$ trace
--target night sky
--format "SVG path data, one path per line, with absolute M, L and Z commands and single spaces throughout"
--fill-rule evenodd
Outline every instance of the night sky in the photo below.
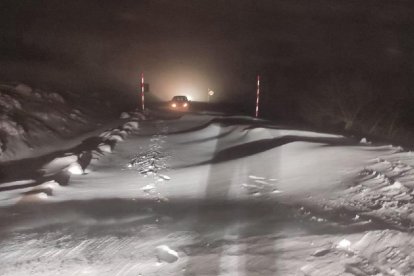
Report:
M 217 99 L 229 100 L 240 99 L 247 95 L 254 94 L 255 77 L 259 72 L 263 77 L 263 91 L 267 98 L 292 99 L 317 88 L 319 81 L 332 74 L 353 74 L 362 76 L 384 90 L 407 89 L 412 85 L 414 52 L 414 5 L 413 1 L 358 0 L 291 0 L 287 1 L 269 0 L 176 1 L 164 0 L 142 1 L 92 1 L 0 0 L 0 79 L 54 85 L 63 89 L 97 89 L 108 90 L 131 96 L 139 81 L 139 72 L 145 72 L 153 94 L 165 99 L 182 91 L 192 91 L 196 99 L 203 100 L 208 87 L 215 90 Z

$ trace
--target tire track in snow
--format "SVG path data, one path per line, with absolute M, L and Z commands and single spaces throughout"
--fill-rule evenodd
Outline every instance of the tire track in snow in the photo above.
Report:
M 168 126 L 162 121 L 158 121 L 156 124 L 157 131 L 158 133 L 150 138 L 150 145 L 145 149 L 140 147 L 139 151 L 131 160 L 127 165 L 128 169 L 137 171 L 141 175 L 150 179 L 150 183 L 141 188 L 147 195 L 159 197 L 159 199 L 164 199 L 160 194 L 156 192 L 156 185 L 161 182 L 170 180 L 169 176 L 164 174 L 164 172 L 169 170 L 168 162 L 171 157 L 169 153 L 165 150 L 164 146 L 168 132 Z

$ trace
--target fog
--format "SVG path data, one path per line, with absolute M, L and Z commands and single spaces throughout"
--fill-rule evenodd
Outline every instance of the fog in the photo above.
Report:
M 216 92 L 215 100 L 233 101 L 241 96 L 248 99 L 254 91 L 256 75 L 260 73 L 263 77 L 264 92 L 270 98 L 286 101 L 293 101 L 314 90 L 329 75 L 363 75 L 372 83 L 382 81 L 389 91 L 412 85 L 409 76 L 411 63 L 408 59 L 413 48 L 412 29 L 413 10 L 409 1 L 311 1 L 233 1 L 115 1 L 13 1 L 5 0 L 0 5 L 0 78 L 4 80 L 16 80 L 78 90 L 100 89 L 114 91 L 132 99 L 138 86 L 140 73 L 144 72 L 155 98 L 166 99 L 177 93 L 186 93 L 198 100 L 205 100 L 208 87 Z

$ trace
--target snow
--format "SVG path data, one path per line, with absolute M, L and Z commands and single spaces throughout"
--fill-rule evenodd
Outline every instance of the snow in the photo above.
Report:
M 50 91 L 41 90 L 37 88 L 33 88 L 26 84 L 0 84 L 0 142 L 1 146 L 0 157 L 0 162 L 18 160 L 24 158 L 38 157 L 61 149 L 64 143 L 66 149 L 71 147 L 67 140 L 80 136 L 80 135 L 97 128 L 96 120 L 91 117 L 92 112 L 88 111 L 89 116 L 79 109 L 74 109 L 71 103 L 65 100 L 65 97 L 58 93 Z M 77 139 L 76 143 L 80 143 Z
M 338 135 L 268 126 L 248 118 L 190 114 L 171 120 L 142 121 L 136 112 L 129 112 L 130 118 L 126 118 L 116 127 L 96 135 L 97 143 L 79 153 L 64 152 L 41 165 L 42 176 L 47 178 L 16 180 L 0 184 L 0 217 L 2 222 L 0 243 L 1 275 L 88 275 L 364 275 L 414 275 L 412 264 L 414 239 L 411 232 L 413 225 L 414 155 L 398 147 L 367 144 Z M 61 171 L 72 172 L 66 186 L 60 185 L 54 178 Z
M 18 84 L 15 88 L 16 92 L 25 96 L 30 96 L 33 91 L 33 89 L 29 86 L 25 84 Z
M 108 139 L 109 141 L 122 142 L 124 139 L 123 140 L 122 136 L 118 135 L 111 135 Z
M 121 119 L 126 119 L 130 118 L 130 115 L 126 112 L 122 112 L 120 116 Z
M 138 122 L 132 121 L 130 122 L 128 122 L 123 125 L 123 129 L 127 131 L 130 131 L 138 129 L 138 125 L 139 126 Z
M 71 163 L 73 164 L 69 165 L 68 170 L 71 174 L 78 175 L 80 175 L 84 173 L 83 169 L 82 168 L 79 163 L 75 162 L 77 163 Z
M 351 246 L 351 242 L 350 241 L 346 239 L 341 239 L 343 240 L 339 241 L 336 247 L 336 248 L 344 250 L 348 250 L 349 251 Z
M 155 186 L 153 184 L 149 184 L 141 188 L 141 190 L 148 193 L 155 189 Z
M 101 143 L 102 144 L 98 145 L 98 149 L 102 152 L 107 153 L 111 153 L 112 151 L 112 149 L 110 145 L 109 144 Z
M 51 161 L 44 165 L 41 169 L 41 170 L 45 175 L 49 175 L 57 173 L 62 170 L 71 166 L 77 166 L 75 165 L 71 165 L 73 164 L 78 160 L 77 156 L 73 154 L 69 154 L 64 156 L 55 158 Z
M 162 261 L 169 263 L 172 263 L 177 261 L 179 257 L 177 252 L 171 249 L 166 245 L 161 245 L 156 248 L 156 254 L 159 260 Z
M 365 137 L 361 139 L 360 142 L 362 144 L 370 144 L 372 143 L 368 141 L 367 138 L 365 138 Z

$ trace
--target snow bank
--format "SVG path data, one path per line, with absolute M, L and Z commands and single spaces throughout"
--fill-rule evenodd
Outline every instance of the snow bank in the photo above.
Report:
M 33 88 L 26 84 L 0 84 L 0 162 L 36 156 L 52 151 L 62 143 L 101 126 L 102 112 L 107 113 L 106 106 L 95 104 L 98 99 L 92 94 L 82 95 L 82 101 L 68 92 L 60 93 Z M 112 132 L 104 133 L 101 137 L 108 138 L 106 142 L 112 145 L 123 140 L 128 132 L 139 129 L 138 121 L 144 120 L 145 116 L 140 111 L 122 112 L 120 118 L 130 120 Z M 106 145 L 102 147 L 105 152 L 110 152 Z M 92 101 L 95 106 L 90 106 Z
M 62 95 L 58 93 L 33 88 L 25 84 L 0 84 L 0 141 L 1 143 L 0 162 L 13 160 L 21 158 L 33 156 L 43 148 L 48 148 L 53 145 L 57 145 L 64 139 L 70 138 L 80 133 L 91 129 L 93 126 L 86 124 L 91 118 L 83 113 L 78 109 L 72 109 L 72 103 L 68 103 Z

